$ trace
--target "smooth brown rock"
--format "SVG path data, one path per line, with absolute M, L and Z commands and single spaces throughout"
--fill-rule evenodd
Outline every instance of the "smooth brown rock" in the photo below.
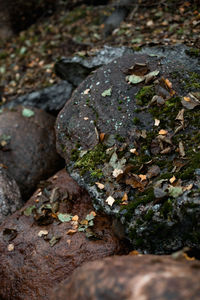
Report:
M 5 168 L 1 167 L 0 168 L 0 223 L 9 215 L 13 213 L 18 209 L 22 207 L 23 203 L 22 199 L 21 198 L 20 192 L 15 180 L 12 178 Z
M 68 230 L 73 228 L 71 222 L 66 222 L 62 223 L 57 220 L 56 213 L 52 214 L 52 209 L 43 208 L 39 218 L 38 208 L 37 213 L 32 212 L 29 216 L 24 216 L 24 209 L 28 215 L 27 209 L 34 205 L 41 207 L 43 205 L 52 206 L 59 201 L 58 213 L 68 213 L 74 216 L 78 215 L 79 221 L 84 219 L 93 209 L 90 198 L 87 193 L 78 186 L 75 181 L 71 179 L 64 169 L 43 184 L 42 188 L 36 191 L 25 207 L 8 218 L 0 227 L 0 280 L 1 284 L 0 293 L 0 298 L 6 299 L 25 300 L 41 300 L 48 299 L 48 293 L 51 288 L 72 274 L 73 270 L 84 262 L 91 261 L 115 254 L 120 253 L 122 249 L 126 252 L 124 243 L 119 241 L 114 235 L 111 228 L 111 222 L 109 218 L 98 214 L 94 220 L 94 224 L 91 228 L 96 235 L 96 239 L 90 239 L 86 237 L 86 232 L 77 232 L 71 235 L 67 234 Z M 10 236 L 13 232 L 16 236 L 11 242 L 6 234 L 5 229 L 10 229 Z M 43 230 L 49 231 L 46 240 L 38 235 Z M 49 245 L 54 242 L 47 239 L 54 237 L 60 238 L 55 245 Z M 41 225 L 45 223 L 49 225 Z
M 151 255 L 133 256 L 118 256 L 88 263 L 76 269 L 71 277 L 66 281 L 59 285 L 51 296 L 50 300 L 98 300 L 102 299 L 109 300 L 157 300 L 199 300 L 200 288 L 199 282 L 200 278 L 200 262 L 194 261 L 188 261 L 184 260 L 180 261 L 175 260 L 167 256 L 155 256 Z
M 47 113 L 41 110 L 33 108 L 29 108 L 35 113 L 32 117 L 24 117 L 22 114 L 23 107 L 19 107 L 11 111 L 7 110 L 0 114 L 0 163 L 1 163 L 8 167 L 8 171 L 14 178 L 18 184 L 23 197 L 29 196 L 39 181 L 47 178 L 59 169 L 61 160 L 56 152 L 55 143 L 54 124 L 55 118 Z

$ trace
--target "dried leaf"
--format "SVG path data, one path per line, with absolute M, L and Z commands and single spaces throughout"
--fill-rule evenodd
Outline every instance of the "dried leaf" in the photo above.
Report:
M 9 244 L 7 247 L 8 251 L 10 252 L 14 250 L 14 244 Z
M 105 134 L 106 133 L 100 133 L 99 138 L 100 138 L 100 142 L 102 142 L 104 140 Z
M 146 75 L 145 76 L 145 83 L 149 83 L 151 81 L 159 74 L 159 70 L 154 70 L 156 71 L 153 71 L 149 73 Z
M 101 183 L 97 182 L 95 182 L 95 183 L 100 190 L 104 189 L 105 185 Z
M 172 147 L 167 147 L 161 151 L 160 154 L 166 154 L 170 153 L 172 149 L 170 148 Z
M 137 148 L 132 148 L 134 149 L 130 149 L 130 152 L 136 155 L 137 157 L 139 154 L 136 149 Z
M 192 189 L 193 185 L 193 183 L 192 183 L 188 185 L 183 187 L 183 191 L 187 191 Z
M 22 111 L 22 115 L 25 117 L 29 118 L 33 116 L 34 116 L 35 112 L 33 110 L 26 108 L 25 107 Z
M 160 120 L 159 119 L 155 119 L 154 121 L 154 125 L 157 126 L 159 126 L 160 122 Z
M 132 74 L 139 76 L 144 76 L 149 70 L 147 65 L 142 63 L 134 63 L 136 64 L 127 70 L 123 72 L 128 75 L 134 75 Z
M 48 235 L 48 231 L 46 230 L 41 230 L 40 232 L 39 230 L 38 236 L 41 237 L 47 235 Z
M 110 88 L 106 90 L 101 94 L 103 97 L 110 96 L 112 95 L 112 88 Z
M 91 89 L 89 88 L 87 89 L 83 92 L 84 95 L 88 95 Z
M 111 196 L 110 196 L 104 201 L 107 202 L 109 206 L 112 206 L 115 201 L 115 199 Z
M 176 120 L 178 120 L 182 122 L 184 122 L 184 115 L 185 109 L 181 109 L 178 113 L 176 117 Z
M 122 202 L 126 202 L 128 200 L 128 196 L 127 193 L 124 193 L 123 197 L 122 198 Z
M 163 129 L 162 128 L 159 132 L 160 135 L 167 135 L 168 133 L 168 131 Z
M 76 216 L 73 216 L 71 220 L 74 221 L 78 221 L 79 220 L 79 216 L 78 215 L 74 215 Z
M 136 84 L 137 84 L 145 80 L 145 77 L 144 76 L 130 75 L 131 76 L 127 76 L 126 79 L 129 83 Z
M 185 155 L 184 146 L 182 141 L 180 141 L 179 144 L 179 152 L 182 157 L 186 156 Z
M 141 180 L 141 181 L 145 181 L 147 178 L 147 176 L 142 174 L 138 175 Z
M 114 169 L 113 174 L 112 172 L 113 176 L 114 177 L 116 177 L 114 178 L 118 177 L 118 175 L 123 173 L 123 170 L 121 169 Z
M 77 229 L 69 229 L 66 234 L 68 235 L 72 235 L 76 233 L 77 231 Z
M 173 174 L 173 178 L 172 176 L 169 180 L 171 184 L 175 182 L 176 180 L 176 178 Z

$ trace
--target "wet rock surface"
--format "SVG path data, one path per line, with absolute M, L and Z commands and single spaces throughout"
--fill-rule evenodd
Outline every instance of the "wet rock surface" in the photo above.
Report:
M 54 126 L 55 118 L 43 111 L 32 107 L 19 107 L 12 110 L 4 110 L 0 115 L 0 163 L 4 164 L 19 186 L 23 198 L 28 197 L 39 181 L 46 178 L 51 175 L 60 168 L 62 160 L 56 152 L 55 145 L 55 139 Z
M 77 56 L 66 58 L 62 58 L 56 62 L 55 67 L 55 72 L 60 78 L 68 81 L 75 86 L 78 86 L 90 73 L 96 69 L 101 66 L 109 63 L 113 60 L 121 56 L 126 53 L 130 53 L 133 51 L 125 47 L 116 47 L 104 46 L 102 49 L 98 50 L 92 54 L 92 52 L 90 57 L 85 57 Z
M 15 180 L 8 174 L 7 170 L 2 167 L 0 167 L 0 223 L 9 215 L 15 212 L 15 211 L 23 206 L 23 202 L 21 198 L 20 192 Z
M 91 300 L 104 299 L 108 300 L 115 299 L 121 300 L 130 299 L 128 300 L 144 299 L 148 300 L 153 299 L 173 300 L 192 299 L 196 300 L 199 299 L 200 287 L 199 289 L 200 269 L 200 262 L 177 261 L 167 256 L 156 256 L 146 255 L 144 256 L 124 256 L 107 258 L 103 260 L 85 264 L 76 270 L 67 282 L 61 283 L 52 295 L 50 299 L 64 300 L 67 299 L 76 300 L 80 299 Z
M 3 105 L 0 106 L 3 107 L 1 108 L 6 107 L 10 109 L 19 105 L 36 107 L 37 108 L 42 109 L 52 114 L 56 114 L 62 109 L 66 102 L 70 97 L 73 89 L 71 84 L 65 81 L 63 81 L 50 87 L 45 88 L 41 90 L 35 91 L 31 93 L 18 97 L 13 100 L 8 102 Z
M 24 207 L 6 220 L 0 227 L 0 260 L 1 262 L 0 275 L 1 284 L 0 295 L 3 299 L 38 299 L 48 299 L 48 293 L 51 288 L 72 274 L 73 270 L 84 262 L 102 258 L 108 256 L 119 253 L 123 249 L 126 253 L 124 243 L 119 241 L 115 236 L 111 228 L 111 219 L 100 214 L 95 214 L 91 200 L 86 192 L 81 189 L 73 179 L 69 177 L 65 170 L 62 170 L 45 182 L 41 183 L 41 188 L 37 190 Z
M 199 204 L 200 204 L 198 163 L 199 159 L 199 86 L 200 72 L 198 58 L 191 57 L 189 48 L 177 46 L 164 51 L 161 47 L 154 50 L 145 50 L 149 54 L 141 53 L 128 54 L 99 69 L 85 80 L 74 92 L 70 100 L 59 114 L 56 125 L 57 139 L 57 149 L 67 162 L 70 173 L 78 182 L 88 190 L 93 199 L 96 208 L 103 208 L 104 212 L 115 216 L 124 224 L 126 235 L 130 240 L 135 248 L 152 253 L 169 253 L 184 246 L 199 248 Z

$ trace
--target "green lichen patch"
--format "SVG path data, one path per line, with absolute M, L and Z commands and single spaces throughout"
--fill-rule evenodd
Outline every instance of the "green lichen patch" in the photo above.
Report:
M 100 168 L 99 170 L 99 165 L 102 165 L 106 160 L 107 156 L 105 150 L 105 146 L 102 144 L 100 143 L 91 150 L 86 153 L 83 157 L 79 157 L 74 166 L 79 169 L 81 174 L 83 175 L 87 172 L 89 172 L 90 173 L 92 177 L 100 178 L 104 175 L 103 174 Z
M 190 57 L 200 58 L 200 49 L 196 48 L 191 48 L 185 51 L 187 55 L 192 56 Z
M 155 93 L 154 92 L 154 87 L 153 85 L 150 85 L 142 87 L 138 93 L 137 92 L 136 99 L 137 99 L 136 103 L 141 106 L 144 105 L 148 104 L 150 100 L 151 100 Z

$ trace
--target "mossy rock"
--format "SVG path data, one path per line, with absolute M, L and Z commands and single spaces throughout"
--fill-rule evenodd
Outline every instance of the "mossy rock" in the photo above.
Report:
M 71 99 L 60 113 L 57 119 L 56 129 L 57 135 L 57 149 L 65 159 L 71 176 L 87 189 L 91 196 L 96 209 L 101 209 L 106 213 L 112 215 L 124 224 L 125 234 L 132 244 L 134 249 L 156 253 L 169 253 L 185 246 L 193 247 L 199 249 L 200 241 L 199 231 L 200 199 L 199 183 L 200 179 L 200 156 L 199 152 L 200 140 L 199 129 L 200 111 L 198 103 L 199 92 L 198 79 L 200 75 L 200 68 L 196 59 L 186 55 L 184 45 L 181 53 L 179 45 L 176 51 L 168 49 L 172 56 L 161 57 L 162 51 L 156 55 L 136 53 L 126 55 L 99 69 L 85 80 L 75 91 Z M 131 73 L 145 78 L 138 83 L 130 83 L 126 75 Z M 184 105 L 184 101 L 195 101 L 187 97 L 194 97 L 197 105 L 189 109 Z M 190 63 L 183 61 L 175 55 L 179 51 L 183 58 L 187 57 Z M 147 77 L 153 71 L 160 71 L 157 76 Z M 162 97 L 162 102 L 155 102 L 153 96 Z M 189 86 L 187 82 L 196 80 L 194 86 Z

